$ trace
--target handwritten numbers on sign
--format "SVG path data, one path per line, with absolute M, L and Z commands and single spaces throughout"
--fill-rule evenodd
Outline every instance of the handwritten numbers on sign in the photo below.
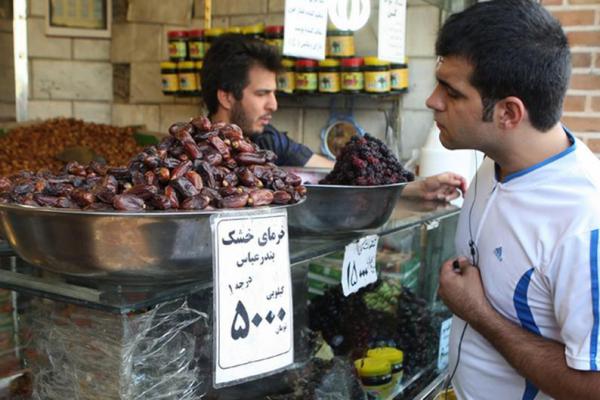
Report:
M 376 235 L 369 235 L 351 243 L 346 246 L 343 263 L 342 276 L 342 289 L 345 296 L 355 292 L 369 284 L 377 281 L 376 257 L 377 253 L 377 246 L 379 237 Z
M 293 333 L 291 279 L 287 227 L 287 213 L 282 211 L 275 213 L 230 214 L 226 216 L 214 216 L 211 221 L 213 231 L 214 319 L 215 364 L 214 387 L 222 387 L 254 379 L 258 376 L 280 370 L 293 362 Z

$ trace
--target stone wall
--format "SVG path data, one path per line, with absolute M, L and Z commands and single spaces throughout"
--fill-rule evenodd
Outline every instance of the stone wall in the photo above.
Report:
M 14 59 L 13 52 L 12 1 L 3 0 L 0 4 L 0 75 L 2 78 L 0 81 L 0 122 L 10 121 L 14 121 L 16 112 L 15 103 Z

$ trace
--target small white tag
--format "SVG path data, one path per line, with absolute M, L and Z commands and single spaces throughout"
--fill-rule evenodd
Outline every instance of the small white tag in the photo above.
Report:
M 288 242 L 287 213 L 283 211 L 275 214 L 216 217 L 212 219 L 213 237 L 214 306 L 215 312 L 214 322 L 215 362 L 214 387 L 222 387 L 281 369 L 293 363 L 293 315 L 292 292 Z
M 437 367 L 439 371 L 444 370 L 448 366 L 449 360 L 449 342 L 452 322 L 452 318 L 449 318 L 441 324 L 440 332 L 440 336 Z
M 379 237 L 376 235 L 369 235 L 351 243 L 346 246 L 344 257 L 341 282 L 344 296 L 347 296 L 372 283 L 377 281 L 376 259 L 377 251 L 377 246 Z

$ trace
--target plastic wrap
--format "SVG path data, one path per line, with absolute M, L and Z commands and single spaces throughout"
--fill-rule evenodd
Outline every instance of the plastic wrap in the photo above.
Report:
M 199 339 L 207 330 L 208 315 L 189 307 L 186 300 L 177 300 L 160 304 L 145 312 L 125 315 L 119 315 L 51 301 L 35 299 L 23 317 L 28 342 L 26 350 L 26 361 L 33 374 L 33 398 L 42 400 L 83 400 L 110 399 L 147 400 L 170 399 L 188 400 L 201 398 L 206 387 L 206 377 L 201 374 L 195 356 Z

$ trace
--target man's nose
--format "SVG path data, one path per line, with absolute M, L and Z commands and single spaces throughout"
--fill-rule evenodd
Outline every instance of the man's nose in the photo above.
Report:
M 444 109 L 444 105 L 442 97 L 440 93 L 440 85 L 438 84 L 433 91 L 426 101 L 426 106 L 431 109 L 437 111 L 443 111 Z
M 273 112 L 277 110 L 278 106 L 276 97 L 275 92 L 271 92 L 269 95 L 269 98 L 267 102 L 266 107 L 268 111 Z

